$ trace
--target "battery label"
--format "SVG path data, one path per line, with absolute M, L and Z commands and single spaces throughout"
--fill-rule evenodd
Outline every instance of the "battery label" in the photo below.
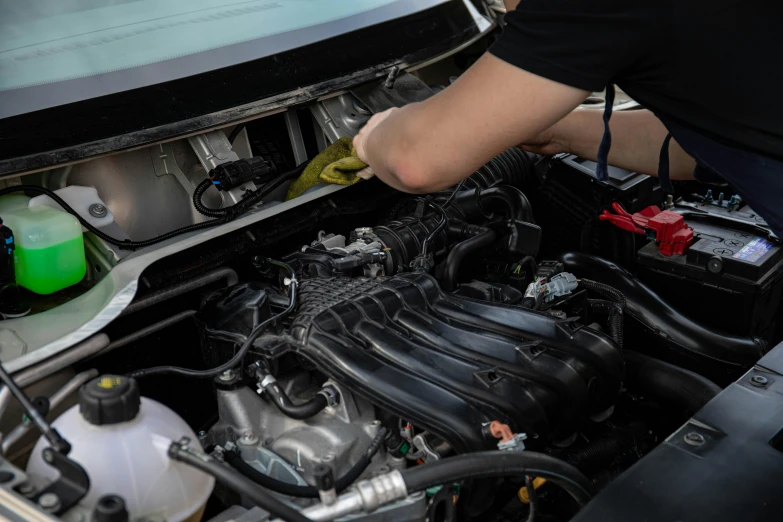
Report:
M 758 237 L 751 241 L 739 251 L 732 256 L 734 258 L 751 263 L 754 263 L 767 253 L 774 245 L 765 239 Z

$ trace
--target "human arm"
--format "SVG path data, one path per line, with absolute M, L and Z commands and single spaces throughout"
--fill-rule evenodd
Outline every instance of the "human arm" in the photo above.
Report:
M 664 125 L 652 112 L 646 110 L 614 112 L 610 121 L 610 128 L 612 132 L 612 144 L 608 161 L 610 165 L 637 172 L 657 176 L 661 148 L 668 133 Z M 521 143 L 524 149 L 541 154 L 550 155 L 567 152 L 596 162 L 598 149 L 604 132 L 603 111 L 591 109 L 578 109 L 533 139 Z M 669 147 L 670 177 L 675 180 L 693 179 L 695 162 L 675 140 L 671 140 Z
M 353 141 L 359 157 L 369 164 L 377 177 L 394 188 L 411 193 L 427 193 L 444 189 L 457 183 L 504 150 L 533 138 L 568 114 L 584 100 L 589 93 L 536 75 L 514 66 L 490 54 L 486 54 L 451 86 L 425 101 L 375 116 Z

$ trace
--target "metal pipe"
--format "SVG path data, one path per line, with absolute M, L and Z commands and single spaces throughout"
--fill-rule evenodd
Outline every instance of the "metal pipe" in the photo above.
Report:
M 57 452 L 66 455 L 70 452 L 71 446 L 47 421 L 41 412 L 38 411 L 24 392 L 7 372 L 2 364 L 0 364 L 0 378 L 7 388 L 9 388 L 11 393 L 24 410 L 28 418 L 32 421 L 47 440 L 52 448 Z
M 370 513 L 378 508 L 408 496 L 408 491 L 405 482 L 401 473 L 397 470 L 357 483 L 353 489 L 338 496 L 334 503 L 327 505 L 322 502 L 304 509 L 300 512 L 310 520 L 317 522 L 331 521 L 348 515 L 361 512 Z M 272 522 L 283 522 L 278 518 Z
M 76 375 L 52 395 L 49 399 L 50 407 L 50 411 L 53 410 L 63 403 L 65 399 L 78 390 L 81 386 L 99 375 L 98 369 L 90 369 Z M 0 454 L 6 455 L 9 449 L 15 444 L 34 426 L 30 420 L 26 420 L 17 426 L 3 439 Z
M 232 269 L 226 267 L 222 267 L 175 285 L 163 289 L 137 299 L 124 309 L 120 316 L 125 316 L 154 305 L 203 287 L 225 278 L 228 287 L 238 283 L 239 279 L 237 273 Z
M 108 346 L 110 341 L 108 336 L 103 333 L 99 333 L 79 343 L 68 350 L 51 357 L 39 364 L 25 369 L 12 375 L 18 387 L 23 388 L 35 383 L 94 354 L 99 352 Z M 10 391 L 4 386 L 0 391 L 0 419 L 11 399 Z
M 96 357 L 125 346 L 161 330 L 173 325 L 197 314 L 197 310 L 186 310 L 168 318 L 148 326 L 126 336 L 112 342 L 103 350 L 95 354 L 93 357 Z

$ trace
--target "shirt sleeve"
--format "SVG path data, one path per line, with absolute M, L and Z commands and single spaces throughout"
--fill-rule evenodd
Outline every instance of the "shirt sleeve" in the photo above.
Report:
M 493 55 L 524 70 L 560 83 L 588 91 L 600 91 L 643 57 L 651 45 L 655 34 L 652 28 L 664 2 L 660 1 L 657 7 L 644 0 L 522 0 L 516 9 L 506 15 L 506 26 L 502 34 L 490 50 Z

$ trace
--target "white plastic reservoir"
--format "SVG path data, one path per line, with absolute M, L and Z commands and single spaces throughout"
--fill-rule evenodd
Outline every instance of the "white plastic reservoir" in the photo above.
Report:
M 84 468 L 90 479 L 90 491 L 80 504 L 91 511 L 102 496 L 114 493 L 123 498 L 131 520 L 152 517 L 170 522 L 195 521 L 199 519 L 214 486 L 214 478 L 185 464 L 171 460 L 167 454 L 171 442 L 180 440 L 183 436 L 191 438 L 191 447 L 200 449 L 197 437 L 184 420 L 169 408 L 153 400 L 139 397 L 138 384 L 132 379 L 116 376 L 102 376 L 86 384 L 79 392 L 79 405 L 75 406 L 56 419 L 52 425 L 72 444 L 72 451 L 68 456 Z M 27 471 L 32 477 L 54 480 L 59 474 L 41 458 L 42 451 L 48 444 L 42 437 L 37 443 L 29 461 Z
M 114 217 L 112 213 L 99 196 L 97 190 L 93 187 L 76 186 L 74 185 L 53 191 L 93 226 L 99 228 L 106 227 L 114 222 Z M 29 207 L 45 206 L 64 211 L 60 205 L 47 195 L 40 195 L 29 200 Z

